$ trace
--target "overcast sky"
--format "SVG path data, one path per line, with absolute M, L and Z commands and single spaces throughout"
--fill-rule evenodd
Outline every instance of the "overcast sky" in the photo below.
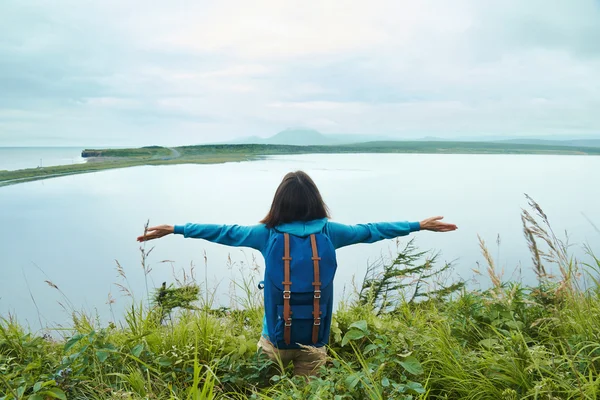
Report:
M 600 135 L 600 0 L 340 0 L 336 1 L 246 0 L 193 1 L 71 0 L 0 0 L 0 145 L 176 145 L 228 140 L 249 135 L 270 136 L 287 127 L 306 126 L 328 133 L 352 133 L 386 135 L 399 138 L 477 136 Z

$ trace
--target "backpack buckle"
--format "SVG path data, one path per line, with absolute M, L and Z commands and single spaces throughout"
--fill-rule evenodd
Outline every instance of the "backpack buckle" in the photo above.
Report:
M 292 323 L 292 319 L 290 318 L 284 322 L 284 325 L 287 327 L 291 327 Z
M 314 325 L 316 326 L 320 326 L 321 324 L 321 319 L 319 318 L 314 320 Z
M 288 300 L 291 298 L 291 291 L 287 290 L 284 290 L 283 293 L 283 299 Z
M 321 297 L 321 290 L 318 290 L 318 289 L 314 291 L 314 298 L 316 299 L 320 299 Z

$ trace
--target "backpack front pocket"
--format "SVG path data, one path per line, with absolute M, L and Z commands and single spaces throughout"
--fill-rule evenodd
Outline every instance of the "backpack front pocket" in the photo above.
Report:
M 279 347 L 287 347 L 298 348 L 297 343 L 305 345 L 313 345 L 312 336 L 314 323 L 313 310 L 314 305 L 291 305 L 292 320 L 290 345 L 286 345 L 284 339 L 284 332 L 285 328 L 284 319 L 284 305 L 277 305 L 277 322 L 275 328 L 275 339 Z M 320 304 L 321 322 L 319 326 L 318 342 L 322 342 L 322 336 L 325 329 L 324 321 L 327 314 L 327 308 L 325 304 Z

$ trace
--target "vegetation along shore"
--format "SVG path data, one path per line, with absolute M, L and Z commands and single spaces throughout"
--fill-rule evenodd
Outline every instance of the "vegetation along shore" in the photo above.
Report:
M 406 141 L 379 141 L 337 145 L 307 145 L 303 146 L 270 144 L 233 144 L 184 146 L 171 148 L 155 146 L 127 149 L 87 149 L 82 152 L 82 156 L 88 159 L 87 163 L 34 168 L 11 171 L 0 171 L 0 186 L 8 185 L 49 178 L 112 169 L 146 165 L 203 164 L 211 164 L 254 160 L 271 155 L 377 153 L 461 154 L 534 154 L 557 155 L 600 155 L 600 147 L 569 146 L 491 142 Z
M 102 323 L 95 317 L 71 308 L 72 326 L 32 332 L 11 316 L 0 317 L 0 399 L 26 399 L 379 399 L 600 399 L 600 290 L 598 279 L 600 260 L 589 251 L 589 262 L 578 261 L 568 253 L 570 247 L 553 233 L 541 208 L 530 199 L 530 209 L 522 212 L 524 235 L 533 257 L 529 263 L 538 279 L 535 285 L 504 281 L 483 240 L 479 240 L 487 265 L 474 273 L 491 282 L 487 289 L 477 289 L 460 281 L 444 280 L 452 266 L 440 264 L 434 254 L 419 251 L 411 242 L 400 247 L 397 256 L 371 265 L 358 289 L 338 306 L 333 321 L 328 361 L 318 378 L 308 380 L 294 376 L 256 351 L 263 317 L 261 293 L 255 288 L 259 277 L 246 273 L 244 281 L 235 283 L 237 288 L 231 308 L 215 307 L 210 291 L 196 281 L 193 271 L 145 295 L 147 300 L 137 298 L 127 289 L 125 271 L 116 263 L 126 301 L 131 304 L 121 321 Z M 49 281 L 50 289 L 64 297 L 58 286 Z M 141 248 L 144 273 L 147 251 Z

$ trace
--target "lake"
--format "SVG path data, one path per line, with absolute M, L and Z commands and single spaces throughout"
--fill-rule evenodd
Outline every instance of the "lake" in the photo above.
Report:
M 0 188 L 0 315 L 14 314 L 34 329 L 42 325 L 69 324 L 69 305 L 99 316 L 102 322 L 116 319 L 132 300 L 121 293 L 115 283 L 126 285 L 140 301 L 145 298 L 145 283 L 136 236 L 142 234 L 144 224 L 182 224 L 187 222 L 237 224 L 255 224 L 266 214 L 276 188 L 284 174 L 302 168 L 314 178 L 331 210 L 333 220 L 348 224 L 378 221 L 417 220 L 440 214 L 459 226 L 459 230 L 451 233 L 420 232 L 412 235 L 421 249 L 441 250 L 441 261 L 455 261 L 454 277 L 466 278 L 473 287 L 486 287 L 489 279 L 474 274 L 478 262 L 485 264 L 479 250 L 477 235 L 485 239 L 496 262 L 505 272 L 505 279 L 521 279 L 527 283 L 534 282 L 529 253 L 521 230 L 520 211 L 527 204 L 523 194 L 528 193 L 543 207 L 557 233 L 569 232 L 573 253 L 583 256 L 581 245 L 587 243 L 600 254 L 600 235 L 589 221 L 600 226 L 600 157 L 576 156 L 498 155 L 357 154 L 353 155 L 310 155 L 270 157 L 260 161 L 207 165 L 146 166 L 50 179 Z M 230 282 L 242 274 L 252 275 L 252 257 L 262 267 L 263 261 L 259 253 L 249 249 L 231 248 L 180 236 L 172 236 L 146 244 L 147 249 L 155 247 L 147 260 L 152 271 L 147 280 L 150 288 L 173 282 L 173 271 L 194 265 L 198 279 L 204 283 L 206 253 L 209 287 L 218 287 L 216 301 L 222 305 L 229 306 Z M 357 245 L 338 250 L 339 269 L 336 279 L 336 295 L 338 299 L 351 291 L 353 276 L 360 282 L 369 263 L 394 253 L 396 244 L 391 240 L 369 245 Z M 122 265 L 129 282 L 118 276 L 115 259 Z M 47 280 L 58 286 L 63 295 L 47 284 Z M 116 302 L 109 306 L 109 292 Z
M 0 147 L 0 170 L 12 170 L 32 168 L 53 166 L 77 163 L 84 163 L 86 160 L 80 156 L 83 148 L 77 147 Z

